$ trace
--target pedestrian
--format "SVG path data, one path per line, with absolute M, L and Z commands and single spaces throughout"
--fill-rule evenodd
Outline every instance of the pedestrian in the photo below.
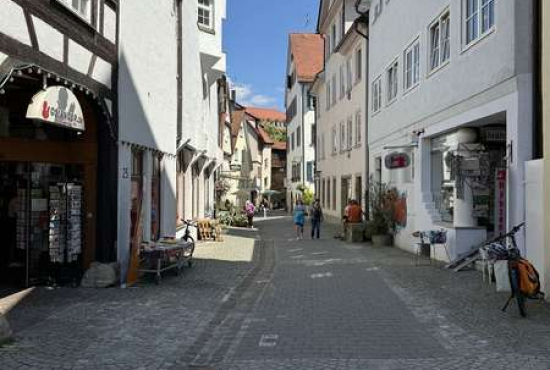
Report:
M 294 209 L 293 216 L 294 221 L 296 230 L 297 238 L 298 239 L 303 239 L 303 235 L 305 216 L 306 211 L 304 206 L 302 200 L 298 199 L 296 202 L 296 205 Z
M 247 200 L 246 202 L 245 209 L 246 214 L 248 221 L 248 226 L 249 228 L 253 228 L 253 220 L 255 212 L 255 207 L 253 203 Z
M 324 219 L 322 208 L 319 199 L 316 199 L 312 207 L 311 212 L 311 220 L 312 224 L 311 237 L 312 239 L 316 238 L 319 239 L 320 237 L 320 229 L 321 223 Z

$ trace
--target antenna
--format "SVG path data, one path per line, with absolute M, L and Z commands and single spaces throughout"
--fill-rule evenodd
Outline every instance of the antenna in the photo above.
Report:
M 305 28 L 307 28 L 309 24 L 309 19 L 310 21 L 309 16 L 309 12 L 306 16 L 306 19 Z

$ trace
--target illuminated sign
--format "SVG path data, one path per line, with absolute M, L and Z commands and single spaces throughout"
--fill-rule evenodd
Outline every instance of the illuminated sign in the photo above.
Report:
M 410 156 L 406 153 L 399 153 L 395 152 L 397 153 L 392 153 L 386 156 L 385 159 L 385 165 L 387 169 L 399 169 L 408 167 L 411 163 Z

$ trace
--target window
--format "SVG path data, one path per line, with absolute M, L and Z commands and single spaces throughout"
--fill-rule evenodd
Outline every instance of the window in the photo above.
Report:
M 333 179 L 332 190 L 332 204 L 333 210 L 336 210 L 336 194 L 337 188 L 336 179 Z
M 312 95 L 308 95 L 308 109 L 311 110 L 315 110 L 316 106 L 316 97 Z
M 333 155 L 337 153 L 338 147 L 338 139 L 337 128 L 335 127 L 333 127 L 332 134 L 333 144 L 332 149 L 332 153 Z
M 356 146 L 360 146 L 362 142 L 362 116 L 360 111 L 359 110 L 356 114 L 355 121 L 356 119 L 356 127 L 355 144 Z
M 347 59 L 346 64 L 346 84 L 348 91 L 351 91 L 353 81 L 352 80 L 352 73 L 353 75 L 352 68 L 352 61 L 351 57 Z
M 355 65 L 356 69 L 355 74 L 356 79 L 355 82 L 358 83 L 359 83 L 362 78 L 362 49 L 360 48 L 358 49 L 357 49 L 355 57 Z
M 288 106 L 286 114 L 287 120 L 287 122 L 291 122 L 293 120 L 297 113 L 297 99 L 295 96 L 294 98 L 289 106 Z
M 302 134 L 301 136 L 302 131 L 302 127 L 300 126 L 298 126 L 296 133 L 296 145 L 298 148 L 301 146 L 302 138 Z
M 404 70 L 404 84 L 405 90 L 409 90 L 418 84 L 420 75 L 419 71 L 420 67 L 420 48 L 419 41 L 416 41 L 405 51 L 404 60 L 405 65 Z
M 495 0 L 465 0 L 465 39 L 466 45 L 470 44 L 493 29 L 495 24 Z
M 450 13 L 446 12 L 434 23 L 430 27 L 430 71 L 433 71 L 450 59 Z
M 337 88 L 336 79 L 336 75 L 333 75 L 332 77 L 331 90 L 332 97 L 331 98 L 331 106 L 335 104 L 337 99 Z
M 347 145 L 346 138 L 346 126 L 344 122 L 341 122 L 340 125 L 340 151 L 342 152 L 346 150 L 346 143 Z
M 373 82 L 372 91 L 372 110 L 375 114 L 377 112 L 381 109 L 382 101 L 382 81 L 381 77 L 379 77 Z
M 336 46 L 336 24 L 333 24 L 331 28 L 331 39 L 330 37 L 331 45 L 331 52 L 333 52 L 335 50 Z
M 295 133 L 293 132 L 291 136 L 291 147 L 293 151 L 295 148 Z
M 353 143 L 353 119 L 350 115 L 347 120 L 347 150 L 351 150 Z
M 213 4 L 214 0 L 198 0 L 198 23 L 199 25 L 209 29 L 213 29 Z
M 78 15 L 84 19 L 89 22 L 91 21 L 91 0 L 57 0 L 73 11 Z
M 326 179 L 326 198 L 325 202 L 327 209 L 330 209 L 331 203 L 331 181 L 330 179 Z
M 160 237 L 160 226 L 161 204 L 160 198 L 161 192 L 161 157 L 155 155 L 153 158 L 153 165 L 151 181 L 151 240 L 158 240 Z
M 327 111 L 330 109 L 331 103 L 331 88 L 330 81 L 328 81 L 326 85 L 326 109 Z
M 345 67 L 343 63 L 340 67 L 340 75 L 339 73 L 340 81 L 340 100 L 343 99 L 346 93 L 345 88 Z
M 398 86 L 398 62 L 397 60 L 387 69 L 387 84 L 388 88 L 387 95 L 387 104 L 391 103 L 395 100 L 397 96 Z
M 307 181 L 311 183 L 312 182 L 314 181 L 313 170 L 313 161 L 308 161 L 306 165 L 307 179 Z

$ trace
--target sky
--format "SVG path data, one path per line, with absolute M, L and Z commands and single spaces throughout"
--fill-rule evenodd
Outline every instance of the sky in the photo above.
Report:
M 227 16 L 224 28 L 224 50 L 227 55 L 227 68 L 228 76 L 237 92 L 237 101 L 246 106 L 272 107 L 284 111 L 284 90 L 288 44 L 288 34 L 294 32 L 315 32 L 319 0 L 227 0 Z

